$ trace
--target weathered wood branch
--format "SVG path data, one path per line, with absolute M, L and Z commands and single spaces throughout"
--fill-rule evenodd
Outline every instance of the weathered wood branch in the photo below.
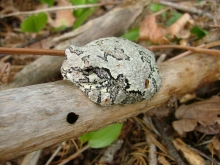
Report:
M 122 121 L 127 118 L 138 114 L 159 106 L 165 103 L 174 95 L 179 97 L 187 93 L 190 93 L 204 85 L 217 80 L 220 74 L 220 58 L 216 56 L 196 54 L 174 61 L 168 61 L 163 63 L 158 67 L 162 76 L 162 87 L 157 95 L 150 101 L 146 105 L 146 101 L 130 105 L 118 105 L 107 107 L 100 106 L 92 102 L 77 88 L 73 84 L 66 81 L 61 81 L 50 83 L 12 89 L 6 90 L 0 92 L 0 162 L 11 159 L 24 154 L 64 141 L 71 138 L 75 138 L 87 132 L 92 131 L 118 121 Z M 79 116 L 78 120 L 73 124 L 69 124 L 66 120 L 67 114 L 73 112 Z
M 89 42 L 103 37 L 114 36 L 119 36 L 123 33 L 130 28 L 137 26 L 147 10 L 147 6 L 150 4 L 151 0 L 143 0 L 129 1 L 124 4 L 117 7 L 106 14 L 90 21 L 77 30 L 82 32 L 78 35 L 71 38 L 68 38 L 56 45 L 54 49 L 63 50 L 71 44 L 75 44 L 79 46 L 85 45 Z M 65 57 L 52 57 L 44 56 L 46 57 L 41 57 L 25 67 L 17 74 L 12 82 L 6 85 L 1 86 L 0 90 L 2 90 L 19 87 L 30 85 L 37 84 L 44 82 L 60 74 L 60 68 L 63 61 Z

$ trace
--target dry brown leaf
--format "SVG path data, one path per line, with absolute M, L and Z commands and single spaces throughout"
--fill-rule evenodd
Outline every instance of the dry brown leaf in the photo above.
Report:
M 153 43 L 158 44 L 166 44 L 170 42 L 166 36 L 169 36 L 169 40 L 170 39 L 174 38 L 174 36 L 185 39 L 189 37 L 190 35 L 190 31 L 185 29 L 185 25 L 192 20 L 189 14 L 187 13 L 186 12 L 183 16 L 167 29 L 157 24 L 155 15 L 147 16 L 145 18 L 141 23 L 140 27 L 139 36 L 140 36 L 139 39 L 144 40 L 149 40 Z
M 139 34 L 139 39 L 144 40 L 149 40 L 153 43 L 164 44 L 168 43 L 168 41 L 166 37 L 166 29 L 160 26 L 156 23 L 156 16 L 146 16 L 142 22 L 141 22 Z
M 220 134 L 220 123 L 214 123 L 216 124 L 206 126 L 202 125 L 197 125 L 195 129 L 196 131 L 207 134 L 207 135 L 211 135 Z
M 191 149 L 186 146 L 186 145 L 181 139 L 177 138 L 174 141 L 173 139 L 173 143 L 175 147 L 178 151 L 182 151 L 181 152 L 185 158 L 189 163 L 189 164 L 194 165 L 205 165 L 205 161 L 201 156 Z
M 183 119 L 176 121 L 172 122 L 173 127 L 181 136 L 183 135 L 187 132 L 193 131 L 197 125 L 197 120 L 191 119 Z
M 187 105 L 183 105 L 179 108 L 177 110 L 175 114 L 176 118 L 179 119 L 193 119 L 197 120 L 200 124 L 207 126 L 208 125 L 212 125 L 216 123 L 220 123 L 220 119 L 218 116 L 220 113 L 220 100 L 219 96 L 213 96 L 212 98 L 202 101 L 193 104 Z
M 176 131 L 182 135 L 183 135 L 184 132 L 192 131 L 195 127 L 197 131 L 211 133 L 211 128 L 217 128 L 218 128 L 220 123 L 220 119 L 218 116 L 220 113 L 220 107 L 219 109 L 220 104 L 220 100 L 219 96 L 213 96 L 212 98 L 192 104 L 188 105 L 183 105 L 179 108 L 177 110 L 175 114 L 176 118 L 181 120 L 173 122 L 173 126 Z M 196 127 L 196 123 L 202 124 Z M 218 132 L 216 129 L 214 132 Z M 212 132 L 213 134 L 213 129 Z M 216 126 L 217 123 L 217 127 Z
M 220 157 L 220 141 L 218 140 L 220 140 L 218 136 L 214 136 L 211 143 L 209 143 L 207 147 L 208 147 L 209 151 L 214 155 L 218 156 L 219 159 Z
M 158 162 L 163 165 L 170 165 L 170 163 L 166 160 L 164 156 L 158 156 Z
M 190 31 L 188 30 L 184 30 L 184 26 L 188 23 L 186 22 L 189 22 L 191 18 L 189 14 L 187 13 L 184 14 L 184 15 L 167 29 L 167 33 L 172 35 L 170 36 L 172 37 L 177 36 L 179 38 L 188 38 L 190 35 Z
M 151 116 L 155 116 L 159 118 L 167 117 L 170 113 L 171 111 L 169 108 L 164 105 L 165 106 L 158 107 L 150 110 L 146 112 L 147 114 Z
M 179 100 L 181 104 L 185 103 L 191 100 L 196 98 L 196 93 L 195 92 L 193 93 L 184 95 L 180 100 Z
M 0 85 L 4 84 L 8 82 L 8 78 L 10 73 L 10 63 L 6 62 L 8 63 L 0 62 Z
M 68 27 L 69 27 L 73 26 L 74 20 L 75 22 L 75 17 L 74 17 L 72 12 L 74 11 L 71 9 L 69 10 L 60 10 L 56 12 L 56 18 L 57 19 L 53 20 L 49 17 L 48 22 L 51 26 L 56 28 L 59 27 L 63 26 Z M 72 5 L 69 1 L 65 0 L 58 0 L 57 8 L 58 7 L 66 6 L 70 6 Z

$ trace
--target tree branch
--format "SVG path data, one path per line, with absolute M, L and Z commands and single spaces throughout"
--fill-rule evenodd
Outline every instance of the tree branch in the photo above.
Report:
M 207 55 L 198 54 L 185 57 L 178 60 L 165 62 L 160 65 L 159 68 L 162 78 L 162 86 L 160 90 L 153 99 L 148 102 L 146 107 L 146 101 L 129 105 L 117 105 L 106 107 L 104 107 L 94 103 L 87 98 L 86 95 L 71 83 L 66 81 L 61 81 L 25 87 L 6 90 L 0 92 L 0 162 L 2 162 L 28 153 L 43 148 L 56 144 L 71 138 L 76 138 L 87 132 L 96 130 L 111 123 L 122 121 L 130 117 L 159 106 L 165 103 L 175 94 L 175 96 L 179 97 L 194 91 L 202 86 L 217 80 L 220 74 L 220 57 Z M 74 124 L 70 124 L 65 120 L 70 111 L 80 116 Z

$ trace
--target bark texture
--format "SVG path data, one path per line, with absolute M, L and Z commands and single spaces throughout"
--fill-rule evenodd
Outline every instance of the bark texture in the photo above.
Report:
M 84 93 L 83 93 L 71 83 L 66 81 L 61 81 L 12 89 L 0 91 L 0 162 L 14 158 L 42 148 L 44 148 L 71 138 L 75 138 L 87 132 L 96 130 L 109 124 L 123 120 L 161 105 L 165 103 L 174 95 L 178 97 L 194 91 L 202 86 L 217 80 L 220 74 L 220 57 L 200 54 L 196 54 L 174 61 L 168 61 L 163 63 L 158 67 L 162 76 L 162 86 L 160 90 L 153 99 L 148 102 L 144 101 L 130 105 L 116 105 L 108 107 L 102 107 L 90 101 Z M 65 120 L 70 111 L 80 116 L 74 124 L 70 124 Z

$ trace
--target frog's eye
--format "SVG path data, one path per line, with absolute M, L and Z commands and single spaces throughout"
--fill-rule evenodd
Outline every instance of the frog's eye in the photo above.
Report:
M 82 70 L 83 74 L 86 75 L 92 75 L 90 74 L 94 73 L 94 68 L 91 66 L 88 67 Z

